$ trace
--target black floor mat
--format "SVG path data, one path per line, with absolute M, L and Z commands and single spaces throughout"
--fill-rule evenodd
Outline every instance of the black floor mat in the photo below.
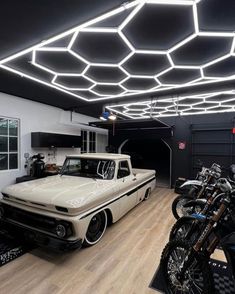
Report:
M 213 273 L 215 285 L 215 290 L 216 290 L 214 294 L 235 294 L 235 286 L 234 281 L 232 275 L 227 266 L 227 263 L 212 259 L 210 262 Z M 160 292 L 165 293 L 165 285 L 160 266 L 157 270 L 155 273 L 150 285 L 151 288 Z
M 23 241 L 22 242 L 22 238 L 11 235 L 9 232 L 4 229 L 0 227 L 0 266 L 2 266 L 17 258 L 25 253 L 29 251 L 33 248 L 33 246 Z

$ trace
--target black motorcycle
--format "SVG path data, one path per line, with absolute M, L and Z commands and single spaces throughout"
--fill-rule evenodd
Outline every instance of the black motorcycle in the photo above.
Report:
M 178 219 L 183 216 L 188 215 L 190 215 L 192 212 L 189 207 L 185 206 L 188 202 L 194 199 L 206 198 L 205 197 L 206 188 L 210 185 L 216 183 L 216 182 L 221 176 L 222 171 L 221 167 L 217 164 L 215 163 L 214 162 L 210 168 L 202 167 L 200 171 L 198 172 L 196 177 L 195 180 L 189 180 L 182 184 L 180 188 L 184 189 L 188 187 L 188 192 L 185 193 L 176 197 L 173 202 L 172 205 L 172 212 L 175 218 Z M 200 212 L 200 205 L 199 207 L 195 207 L 195 208 L 199 209 L 195 212 Z
M 226 256 L 229 267 L 233 274 L 235 274 L 235 190 L 229 190 L 231 191 L 226 191 L 222 197 L 216 198 L 218 202 L 213 211 L 210 217 L 202 216 L 201 221 L 203 224 L 197 238 L 194 243 L 187 239 L 177 239 L 168 243 L 163 251 L 161 261 L 161 266 L 166 284 L 168 288 L 168 292 L 176 294 L 182 293 L 203 294 L 210 294 L 215 293 L 214 288 L 214 281 L 209 264 L 209 260 L 211 255 L 219 244 L 222 248 Z
M 209 218 L 213 213 L 218 203 L 218 199 L 222 198 L 226 192 L 231 190 L 232 186 L 228 179 L 222 178 L 217 181 L 217 184 L 210 185 L 206 188 L 205 193 L 206 199 L 198 199 L 190 201 L 184 205 L 189 208 L 193 213 L 190 215 L 181 217 L 173 226 L 170 233 L 169 238 L 170 241 L 177 239 L 185 239 L 193 241 L 197 238 L 198 233 L 204 224 L 204 218 Z M 200 213 L 196 213 L 195 207 L 200 207 Z

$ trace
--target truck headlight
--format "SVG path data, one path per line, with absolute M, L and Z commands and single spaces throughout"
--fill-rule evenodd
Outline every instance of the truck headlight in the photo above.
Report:
M 65 226 L 61 224 L 59 224 L 57 225 L 55 230 L 58 237 L 63 238 L 66 236 L 67 231 Z

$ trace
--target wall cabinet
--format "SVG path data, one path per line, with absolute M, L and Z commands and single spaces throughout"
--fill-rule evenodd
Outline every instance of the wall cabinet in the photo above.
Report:
M 32 132 L 31 135 L 31 147 L 34 148 L 77 148 L 81 147 L 82 141 L 81 136 L 70 135 L 62 134 L 51 133 L 39 132 Z

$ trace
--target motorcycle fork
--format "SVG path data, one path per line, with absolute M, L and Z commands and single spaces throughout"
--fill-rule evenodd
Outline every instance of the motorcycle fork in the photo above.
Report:
M 200 199 L 202 194 L 204 193 L 206 186 L 207 185 L 203 185 L 196 198 L 199 199 Z
M 197 220 L 195 220 L 192 225 L 190 229 L 186 235 L 185 238 L 186 240 L 190 240 L 190 239 L 193 234 L 194 230 L 199 223 L 199 221 Z
M 218 191 L 217 189 L 208 199 L 204 208 L 201 213 L 202 214 L 206 214 L 209 208 L 213 202 L 213 200 L 216 196 Z
M 213 196 L 211 196 L 207 201 L 205 206 L 204 207 L 204 208 L 201 213 L 202 214 L 206 214 L 207 211 L 211 204 L 213 200 Z
M 204 192 L 206 188 L 206 187 L 209 183 L 211 179 L 211 176 L 209 176 L 209 177 L 206 184 L 204 183 L 196 198 L 199 199 L 200 199 Z
M 201 249 L 207 240 L 213 229 L 214 224 L 218 222 L 227 208 L 226 203 L 222 203 L 218 211 L 212 218 L 209 223 L 204 230 L 199 238 L 199 239 L 192 249 L 189 253 L 187 261 L 184 263 L 183 267 L 178 275 L 179 280 L 181 280 L 187 270 L 193 261 L 194 257 Z M 216 238 L 217 239 L 214 238 L 210 245 L 208 247 L 209 251 L 207 250 L 208 254 L 211 250 L 213 252 L 216 247 L 218 243 L 218 239 Z
M 217 223 L 220 219 L 225 211 L 227 207 L 224 203 L 222 203 L 218 211 L 212 218 L 209 223 L 204 230 L 201 235 L 199 239 L 195 245 L 194 244 L 193 249 L 197 252 L 199 252 L 205 243 L 211 232 L 215 223 Z
M 207 252 L 209 253 L 209 256 L 214 253 L 214 252 L 220 241 L 220 240 L 216 235 L 214 238 L 210 243 L 207 248 Z

